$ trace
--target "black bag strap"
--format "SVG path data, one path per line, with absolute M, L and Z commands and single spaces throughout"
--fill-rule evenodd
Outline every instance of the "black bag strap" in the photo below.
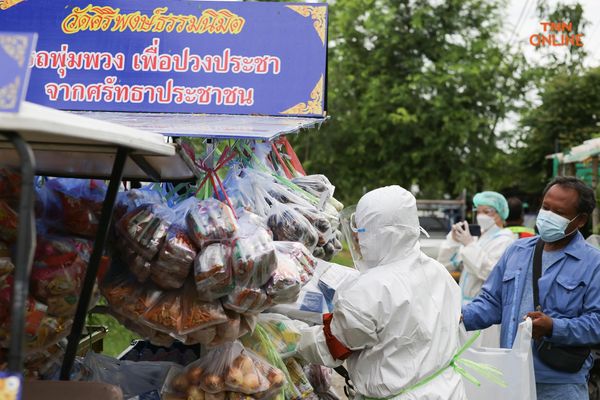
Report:
M 532 276 L 533 294 L 534 308 L 536 311 L 540 311 L 540 305 L 539 292 L 538 281 L 542 274 L 542 256 L 544 245 L 545 244 L 542 239 L 539 239 L 535 247 L 533 259 L 533 272 Z
M 354 391 L 355 389 L 350 379 L 349 373 L 348 373 L 347 369 L 343 366 L 339 366 L 334 368 L 334 371 L 344 378 L 345 382 L 344 392 L 348 398 L 352 398 L 350 391 Z

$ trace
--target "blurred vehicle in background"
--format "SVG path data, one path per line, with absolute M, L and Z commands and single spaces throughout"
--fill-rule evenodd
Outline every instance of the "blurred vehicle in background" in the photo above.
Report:
M 438 254 L 441 246 L 453 224 L 466 219 L 466 190 L 465 189 L 459 199 L 455 200 L 417 200 L 417 205 L 419 216 L 420 225 L 429 233 L 430 237 L 422 235 L 420 240 L 421 246 L 421 250 L 430 257 L 437 259 Z

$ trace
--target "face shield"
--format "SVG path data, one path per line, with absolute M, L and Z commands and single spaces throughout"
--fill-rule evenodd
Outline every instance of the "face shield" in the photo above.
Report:
M 356 204 L 345 208 L 340 214 L 340 218 L 341 230 L 348 245 L 355 267 L 363 260 L 358 238 L 359 233 L 364 233 L 365 229 L 361 227 L 357 227 L 355 220 Z

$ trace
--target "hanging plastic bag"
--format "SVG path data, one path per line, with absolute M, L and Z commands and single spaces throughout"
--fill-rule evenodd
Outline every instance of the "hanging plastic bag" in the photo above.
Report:
M 278 253 L 286 254 L 294 261 L 302 282 L 304 285 L 308 282 L 314 274 L 316 268 L 317 262 L 315 259 L 305 246 L 297 242 L 278 241 L 273 243 Z
M 285 364 L 288 371 L 290 377 L 296 389 L 301 395 L 302 398 L 306 398 L 312 395 L 314 391 L 308 379 L 305 374 L 303 369 L 300 363 L 294 358 L 289 358 L 285 360 Z
M 266 286 L 266 293 L 274 304 L 295 303 L 297 300 L 302 286 L 302 282 L 299 274 L 299 270 L 293 259 L 287 254 L 279 252 L 277 254 L 277 266 Z
M 152 263 L 140 255 L 126 245 L 122 246 L 121 253 L 123 261 L 128 267 L 130 271 L 139 283 L 143 283 L 147 281 L 151 274 Z
M 231 253 L 228 243 L 214 243 L 206 247 L 196 258 L 194 265 L 194 269 L 195 281 L 197 292 L 199 298 L 208 301 L 212 301 L 227 295 L 233 291 L 235 288 L 231 263 Z
M 233 271 L 235 280 L 237 285 L 242 286 L 248 285 L 251 281 L 254 286 L 261 286 L 268 282 L 277 265 L 277 261 L 273 241 L 270 235 L 264 228 L 257 226 L 254 227 L 254 231 L 250 232 L 251 228 L 246 226 L 244 229 L 244 236 L 239 237 L 234 240 L 231 257 L 233 265 Z
M 17 234 L 18 218 L 17 213 L 4 201 L 0 201 L 0 240 L 4 241 L 8 243 L 12 243 L 16 241 Z
M 196 244 L 201 249 L 212 243 L 232 238 L 236 233 L 238 226 L 233 212 L 229 206 L 215 199 L 208 199 L 199 202 L 189 211 L 186 218 L 189 231 L 192 239 Z
M 148 309 L 154 305 L 162 293 L 148 285 L 141 285 L 134 280 L 127 274 L 121 274 L 108 277 L 104 281 L 101 286 L 101 292 L 106 299 L 113 310 L 124 317 L 133 321 L 139 321 Z
M 121 192 L 118 193 L 113 214 L 116 221 L 120 220 L 124 215 L 145 204 L 164 204 L 164 201 L 160 193 L 148 187 L 137 189 L 133 189 Z
M 134 251 L 148 260 L 152 260 L 162 246 L 168 229 L 175 217 L 173 211 L 163 205 L 157 204 L 145 204 L 126 214 L 117 224 L 117 230 L 119 234 L 128 243 L 121 243 L 122 246 L 129 245 Z
M 48 307 L 42 303 L 29 296 L 25 305 L 25 324 L 24 337 L 26 352 L 30 353 L 43 350 L 57 343 L 68 335 L 73 320 L 62 317 L 55 317 L 48 314 Z M 8 347 L 10 338 L 11 315 L 10 310 L 14 280 L 12 276 L 8 276 L 5 280 L 4 285 L 0 290 L 0 347 Z
M 223 306 L 228 309 L 235 311 L 241 314 L 250 313 L 259 313 L 270 307 L 272 303 L 264 289 L 259 287 L 244 287 L 236 286 L 233 291 L 223 301 Z
M 57 316 L 72 316 L 77 305 L 87 264 L 80 255 L 72 240 L 66 238 L 54 237 L 48 238 L 38 237 L 31 277 L 32 294 L 40 301 L 49 306 L 48 313 Z
M 176 289 L 182 287 L 190 272 L 197 253 L 196 247 L 192 242 L 185 229 L 181 226 L 177 224 L 173 224 L 169 228 L 162 246 L 155 261 L 153 261 L 150 270 L 150 274 L 152 281 L 162 288 L 167 289 Z
M 491 400 L 524 399 L 537 400 L 531 341 L 532 337 L 532 323 L 530 318 L 519 324 L 515 340 L 512 349 L 470 347 L 462 354 L 461 358 L 466 360 L 489 365 L 499 370 L 502 374 L 502 381 L 509 383 L 504 387 L 479 376 L 476 369 L 470 370 L 482 384 L 478 387 L 464 378 L 464 384 L 467 396 L 471 400 Z M 469 336 L 464 330 L 465 326 L 461 325 L 463 345 Z
M 183 314 L 180 326 L 178 330 L 178 335 L 189 335 L 193 333 L 210 327 L 217 326 L 227 321 L 228 317 L 219 301 L 205 302 L 199 299 L 193 285 L 186 285 L 182 296 L 183 306 Z M 206 343 L 212 342 L 213 338 L 209 338 Z
M 274 346 L 266 330 L 259 324 L 253 332 L 242 337 L 241 341 L 244 346 L 262 357 L 272 365 L 276 367 L 283 372 L 285 383 L 277 384 L 270 393 L 263 392 L 264 397 L 271 398 L 276 395 L 275 399 L 296 398 L 300 398 L 301 394 L 298 392 L 293 384 L 286 367 L 280 355 Z
M 163 292 L 150 308 L 142 315 L 141 321 L 156 330 L 169 334 L 178 332 L 181 325 L 181 320 L 183 312 L 181 297 L 177 292 L 168 291 L 170 292 Z
M 246 349 L 238 342 L 233 342 L 215 348 L 211 350 L 195 363 L 189 365 L 184 372 L 173 377 L 169 385 L 169 392 L 183 395 L 187 394 L 188 398 L 201 395 L 223 393 L 228 391 L 242 393 L 250 395 L 268 391 L 283 385 L 285 381 L 282 371 L 272 366 L 252 352 Z
M 11 207 L 16 207 L 20 198 L 21 182 L 21 177 L 20 173 L 14 170 L 7 168 L 0 168 L 0 200 L 8 202 Z
M 318 234 L 316 230 L 305 217 L 302 216 L 299 212 L 288 206 L 277 204 L 272 207 L 271 212 L 268 218 L 267 223 L 273 234 L 274 241 L 288 241 L 299 242 L 305 245 L 311 252 L 316 247 L 318 240 Z
M 268 313 L 259 314 L 259 324 L 265 331 L 268 335 L 273 345 L 282 358 L 288 358 L 295 355 L 301 336 L 300 330 L 297 328 L 298 321 L 294 321 L 280 314 Z
M 177 368 L 172 362 L 136 362 L 119 360 L 109 356 L 99 354 L 89 351 L 84 359 L 84 364 L 91 372 L 90 381 L 102 382 L 114 385 L 120 387 L 123 392 L 125 399 L 138 395 L 161 389 L 162 388 L 171 368 Z
M 100 180 L 96 180 L 59 178 L 49 180 L 46 184 L 47 189 L 55 193 L 60 203 L 61 208 L 59 216 L 60 216 L 61 227 L 67 232 L 75 235 L 94 238 L 98 227 L 102 207 L 107 189 L 106 184 Z

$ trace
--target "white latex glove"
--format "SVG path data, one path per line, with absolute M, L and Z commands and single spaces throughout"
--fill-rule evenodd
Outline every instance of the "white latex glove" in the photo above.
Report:
M 452 230 L 452 237 L 456 242 L 460 243 L 465 246 L 471 243 L 476 239 L 470 234 L 468 227 L 468 223 L 463 221 L 453 225 Z

